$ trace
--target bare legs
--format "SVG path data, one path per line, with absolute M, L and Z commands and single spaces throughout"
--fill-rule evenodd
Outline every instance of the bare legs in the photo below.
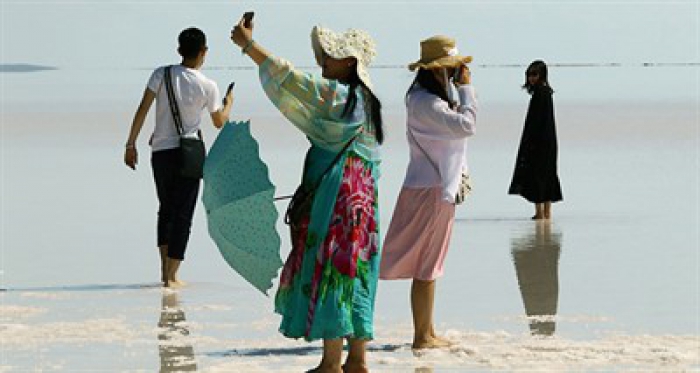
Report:
M 547 219 L 551 219 L 551 202 L 545 202 L 544 205 L 544 218 Z
M 323 355 L 319 366 L 311 370 L 307 371 L 307 373 L 342 373 L 341 362 L 343 346 L 343 339 L 323 339 Z
M 159 246 L 159 250 L 161 262 L 161 281 L 165 284 L 163 285 L 167 285 L 167 265 L 168 255 L 167 257 L 168 250 L 168 246 L 166 245 L 162 245 L 164 246 Z
M 161 262 L 161 280 L 163 283 L 164 287 L 168 287 L 173 288 L 185 286 L 185 282 L 178 279 L 177 273 L 180 265 L 182 261 L 177 259 L 173 259 L 168 257 L 168 248 L 167 244 L 162 246 L 159 246 L 159 250 Z
M 414 333 L 413 348 L 424 348 L 424 346 L 429 345 L 432 339 L 430 333 L 432 326 L 432 318 L 434 299 L 435 281 L 425 281 L 414 279 L 412 283 L 411 292 L 411 305 L 413 317 Z
M 342 368 L 344 373 L 368 373 L 369 371 L 366 361 L 366 346 L 367 340 L 348 338 L 349 346 L 349 353 L 346 359 L 346 361 Z
M 180 280 L 177 275 L 178 270 L 182 261 L 177 259 L 169 258 L 168 256 L 166 268 L 167 272 L 167 276 L 165 284 L 165 287 L 175 288 L 184 286 L 186 283 Z
M 349 338 L 349 352 L 344 365 L 341 366 L 341 362 L 343 349 L 343 339 L 323 339 L 323 356 L 319 366 L 306 373 L 369 373 L 366 361 L 366 345 L 367 341 L 353 338 Z
M 535 206 L 536 211 L 535 216 L 532 217 L 533 220 L 550 219 L 551 219 L 551 202 L 546 202 L 542 203 L 536 203 Z
M 544 219 L 544 208 L 543 203 L 536 203 L 535 206 L 535 214 L 532 218 L 532 220 L 539 220 Z
M 411 304 L 413 316 L 414 332 L 413 349 L 423 349 L 448 347 L 453 344 L 448 340 L 437 335 L 434 328 L 433 315 L 436 280 L 426 281 L 414 279 L 411 290 Z M 323 339 L 323 356 L 318 366 L 306 373 L 368 373 L 369 371 L 366 359 L 366 348 L 367 340 L 348 338 L 348 354 L 344 364 L 340 366 L 343 350 L 343 339 Z
M 436 335 L 434 328 L 433 319 L 434 298 L 435 290 L 435 280 L 426 281 L 414 279 L 412 283 L 411 292 L 411 306 L 413 315 L 414 331 L 414 338 L 412 347 L 415 349 L 434 348 L 446 347 L 450 345 L 449 341 Z

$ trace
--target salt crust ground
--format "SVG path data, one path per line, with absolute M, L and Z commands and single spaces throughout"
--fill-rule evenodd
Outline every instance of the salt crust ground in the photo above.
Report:
M 5 305 L 0 306 L 0 338 L 4 355 L 31 350 L 73 347 L 77 350 L 86 345 L 96 346 L 123 345 L 125 349 L 158 351 L 170 351 L 167 360 L 171 367 L 196 365 L 199 370 L 217 372 L 254 372 L 301 371 L 314 365 L 320 353 L 320 344 L 286 340 L 274 335 L 275 322 L 271 317 L 265 316 L 246 326 L 251 329 L 271 331 L 267 337 L 244 339 L 205 335 L 211 329 L 230 330 L 227 335 L 234 336 L 243 325 L 217 325 L 177 320 L 179 307 L 163 308 L 159 325 L 134 323 L 123 316 L 90 319 L 81 321 L 35 322 L 31 320 L 49 311 L 36 307 Z M 380 337 L 371 344 L 369 358 L 374 372 L 390 372 L 412 370 L 416 372 L 505 370 L 510 371 L 580 371 L 584 370 L 665 371 L 697 370 L 700 366 L 700 337 L 691 335 L 635 335 L 611 333 L 589 340 L 573 340 L 557 337 L 536 337 L 502 331 L 486 332 L 450 329 L 445 335 L 457 344 L 448 349 L 434 350 L 414 354 L 407 343 L 410 339 L 410 327 L 404 325 L 397 328 L 377 330 Z M 228 307 L 211 304 L 199 307 L 220 310 Z M 13 366 L 0 366 L 0 372 L 14 371 Z M 59 364 L 48 370 L 63 370 L 70 368 Z

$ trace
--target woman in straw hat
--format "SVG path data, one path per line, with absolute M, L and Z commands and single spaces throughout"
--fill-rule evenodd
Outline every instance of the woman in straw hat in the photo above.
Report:
M 372 92 L 367 67 L 375 54 L 374 41 L 362 30 L 349 30 L 342 34 L 317 26 L 312 31 L 312 44 L 316 59 L 322 70 L 322 78 L 298 71 L 288 62 L 272 55 L 252 39 L 253 26 L 241 20 L 231 33 L 232 41 L 259 66 L 259 74 L 265 93 L 288 120 L 305 134 L 311 144 L 306 156 L 301 187 L 314 192 L 310 209 L 298 216 L 291 214 L 292 249 L 281 273 L 280 284 L 275 299 L 275 311 L 282 315 L 280 330 L 287 337 L 311 340 L 323 339 L 323 356 L 319 366 L 311 372 L 366 372 L 365 343 L 373 338 L 373 316 L 379 264 L 378 197 L 379 146 L 383 140 L 383 134 L 380 102 Z M 341 369 L 343 339 L 349 339 L 349 354 Z
M 435 335 L 433 319 L 435 280 L 443 274 L 443 263 L 448 249 L 455 211 L 455 196 L 461 180 L 462 173 L 467 171 L 466 153 L 467 147 L 467 138 L 473 135 L 475 130 L 476 107 L 475 92 L 470 83 L 470 72 L 465 63 L 471 62 L 471 57 L 458 55 L 454 39 L 444 36 L 435 36 L 421 42 L 421 59 L 409 65 L 411 71 L 417 70 L 417 74 L 406 95 L 407 117 L 407 135 L 410 153 L 410 160 L 405 178 L 384 243 L 380 273 L 381 279 L 412 279 L 411 299 L 414 327 L 413 349 L 444 347 L 450 342 Z M 453 102 L 451 85 L 456 86 L 460 102 Z
M 525 83 L 523 87 L 531 96 L 520 143 L 511 184 L 509 188 L 509 194 L 521 196 L 535 205 L 535 213 L 532 220 L 551 219 L 551 203 L 563 200 L 560 183 L 557 173 L 557 142 L 552 95 L 553 91 L 548 81 L 547 65 L 542 60 L 536 60 L 531 63 L 526 71 Z

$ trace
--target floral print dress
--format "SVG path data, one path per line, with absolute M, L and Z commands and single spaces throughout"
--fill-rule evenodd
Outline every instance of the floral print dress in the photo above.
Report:
M 353 141 L 338 161 L 323 178 L 315 196 L 310 215 L 303 219 L 298 230 L 292 233 L 292 249 L 282 271 L 279 287 L 275 299 L 275 311 L 283 316 L 279 331 L 286 336 L 308 340 L 346 338 L 373 339 L 373 317 L 380 256 L 378 217 L 378 191 L 379 163 L 378 148 L 372 125 L 365 120 L 362 94 L 358 91 L 358 105 L 352 115 L 342 116 L 348 93 L 348 87 L 335 81 L 311 76 L 297 71 L 286 61 L 271 57 L 260 66 L 260 78 L 266 93 L 281 112 L 296 126 L 305 133 L 312 145 L 306 156 L 302 183 L 313 183 L 320 178 L 329 165 L 348 142 Z

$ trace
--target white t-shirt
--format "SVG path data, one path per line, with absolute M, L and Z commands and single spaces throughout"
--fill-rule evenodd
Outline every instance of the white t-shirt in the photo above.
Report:
M 219 110 L 221 106 L 220 94 L 216 83 L 205 76 L 198 70 L 179 65 L 172 65 L 171 72 L 172 86 L 179 110 L 185 135 L 195 134 L 200 128 L 202 117 L 202 112 L 205 108 L 211 113 Z M 152 151 L 166 150 L 179 147 L 179 137 L 172 115 L 168 99 L 166 87 L 163 80 L 165 70 L 165 66 L 156 69 L 152 74 L 147 85 L 148 89 L 156 94 L 156 123 L 151 143 Z

